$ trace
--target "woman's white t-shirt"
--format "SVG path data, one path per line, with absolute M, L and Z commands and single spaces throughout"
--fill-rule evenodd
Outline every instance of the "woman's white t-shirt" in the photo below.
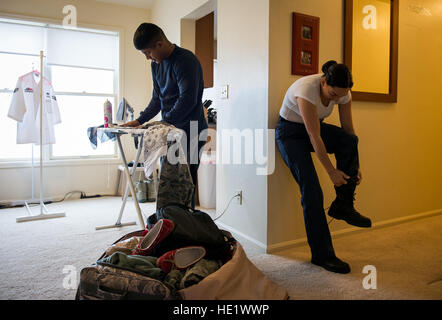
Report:
M 346 96 L 342 97 L 336 101 L 331 100 L 328 106 L 324 106 L 321 101 L 320 92 L 320 80 L 323 74 L 316 74 L 303 77 L 294 82 L 286 92 L 280 112 L 280 116 L 289 121 L 301 123 L 304 123 L 303 119 L 300 112 L 298 103 L 296 98 L 299 97 L 304 99 L 316 106 L 319 118 L 321 120 L 329 116 L 332 112 L 335 104 L 347 104 L 351 99 L 351 95 L 350 90 Z

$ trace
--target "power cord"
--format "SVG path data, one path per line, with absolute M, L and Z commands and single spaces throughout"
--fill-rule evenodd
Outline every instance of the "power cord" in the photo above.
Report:
M 104 195 L 95 194 L 97 195 L 92 195 L 88 196 L 85 192 L 81 191 L 73 191 L 66 193 L 62 199 L 54 201 L 50 200 L 42 202 L 46 205 L 47 204 L 58 203 L 64 201 L 74 194 L 76 193 L 80 193 L 80 199 L 85 199 L 102 197 Z M 24 204 L 13 205 L 10 203 L 3 203 L 5 204 L 0 204 L 0 209 L 5 209 L 23 207 L 26 205 Z M 34 207 L 40 205 L 40 202 L 32 202 L 27 204 L 31 207 Z
M 227 206 L 221 214 L 221 215 L 217 217 L 214 219 L 212 220 L 215 221 L 223 216 L 225 212 L 226 212 L 230 205 L 232 200 L 237 197 L 241 197 L 239 196 L 241 195 L 237 194 L 233 196 L 230 200 Z
M 82 191 L 70 191 L 72 192 L 68 192 L 63 198 L 63 199 L 56 201 L 52 201 L 55 202 L 61 202 L 65 200 L 70 196 L 73 194 L 78 193 L 80 193 L 80 199 L 84 199 L 95 198 L 101 197 L 104 195 L 95 194 L 97 195 L 86 195 L 86 193 Z
M 81 198 L 86 194 L 82 191 L 73 191 L 66 193 L 62 199 L 61 200 L 53 201 L 53 203 L 58 203 L 63 201 L 70 197 L 72 195 L 76 193 L 81 193 L 80 198 Z
M 81 191 L 72 191 L 67 193 L 66 193 L 62 199 L 61 200 L 51 201 L 44 202 L 44 204 L 48 204 L 55 203 L 63 202 L 64 201 L 70 197 L 74 194 L 76 193 L 80 193 L 80 199 L 88 198 L 88 196 L 86 196 L 85 192 Z M 34 207 L 35 206 L 39 205 L 39 203 L 34 203 Z
M 237 197 L 239 197 L 241 196 L 237 194 L 232 197 L 227 205 L 227 206 L 221 214 L 221 215 L 217 217 L 214 219 L 213 220 L 215 221 L 222 217 L 229 207 L 231 203 L 232 200 Z M 329 226 L 332 221 L 333 223 L 334 218 L 330 218 L 332 219 L 328 222 L 328 224 Z M 330 208 L 330 206 L 326 208 L 325 207 L 325 211 Z

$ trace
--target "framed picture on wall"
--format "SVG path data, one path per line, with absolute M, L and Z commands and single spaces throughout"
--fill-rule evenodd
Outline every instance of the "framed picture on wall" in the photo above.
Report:
M 318 73 L 319 38 L 319 17 L 311 16 L 299 13 L 293 12 L 292 19 L 292 75 L 309 75 Z

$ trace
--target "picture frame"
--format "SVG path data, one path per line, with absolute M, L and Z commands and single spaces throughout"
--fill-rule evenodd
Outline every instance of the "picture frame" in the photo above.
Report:
M 352 91 L 352 99 L 356 101 L 385 102 L 397 102 L 398 49 L 398 19 L 399 15 L 398 0 L 344 0 L 344 62 L 352 72 L 354 83 Z
M 300 13 L 294 12 L 292 14 L 292 66 L 291 75 L 309 75 L 318 73 L 319 47 L 319 28 L 320 18 Z

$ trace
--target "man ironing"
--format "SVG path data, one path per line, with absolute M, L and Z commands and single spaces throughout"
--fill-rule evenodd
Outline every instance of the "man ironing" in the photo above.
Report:
M 160 28 L 154 24 L 144 23 L 137 28 L 133 39 L 135 48 L 143 53 L 147 60 L 152 60 L 151 67 L 153 82 L 153 89 L 152 98 L 149 104 L 136 120 L 125 123 L 124 127 L 137 127 L 152 119 L 161 111 L 162 119 L 180 129 L 184 130 L 187 136 L 187 145 L 186 149 L 190 171 L 194 185 L 196 185 L 200 150 L 205 145 L 207 136 L 203 142 L 199 140 L 200 132 L 208 128 L 204 113 L 202 103 L 202 96 L 204 87 L 202 69 L 199 61 L 195 55 L 190 51 L 171 43 Z M 197 136 L 192 129 L 193 136 L 191 136 L 191 121 L 193 126 L 197 126 Z

